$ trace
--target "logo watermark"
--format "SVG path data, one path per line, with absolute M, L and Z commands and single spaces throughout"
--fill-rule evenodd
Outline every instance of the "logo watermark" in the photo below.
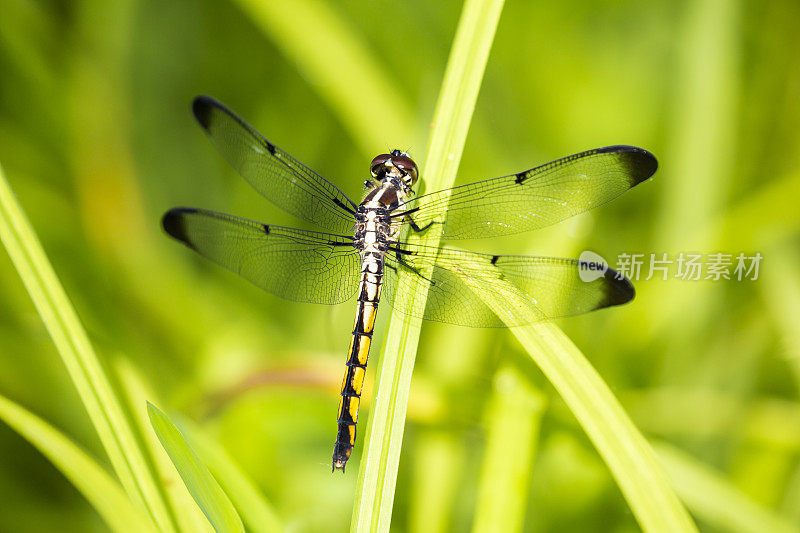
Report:
M 608 265 L 604 258 L 598 254 L 588 250 L 582 252 L 579 257 L 579 276 L 582 281 L 586 282 L 590 282 L 605 276 L 605 274 L 608 270 Z
M 754 281 L 758 279 L 760 267 L 763 257 L 759 252 L 749 255 L 742 252 L 736 254 L 720 252 L 704 254 L 680 252 L 677 256 L 664 253 L 620 253 L 616 258 L 616 263 L 610 266 L 621 276 L 625 276 L 633 281 L 657 278 L 664 281 L 671 279 L 690 281 L 708 280 L 713 281 L 729 280 L 738 281 Z M 579 258 L 579 278 L 585 282 L 590 282 L 605 276 L 610 264 L 601 256 L 591 251 L 583 251 Z

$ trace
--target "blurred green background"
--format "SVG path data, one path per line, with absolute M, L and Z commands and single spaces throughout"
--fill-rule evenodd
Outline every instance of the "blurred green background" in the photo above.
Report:
M 458 2 L 272 2 L 260 12 L 251 2 L 117 1 L 40 2 L 0 0 L 0 162 L 103 360 L 127 359 L 145 376 L 160 406 L 194 419 L 217 439 L 270 500 L 291 531 L 344 531 L 348 527 L 369 399 L 365 400 L 353 465 L 344 476 L 329 473 L 338 393 L 354 306 L 326 307 L 284 302 L 192 254 L 163 235 L 158 222 L 165 209 L 179 205 L 214 209 L 274 224 L 304 226 L 258 196 L 218 155 L 190 116 L 190 101 L 198 94 L 211 94 L 238 112 L 271 140 L 357 198 L 372 156 L 398 146 L 421 159 L 460 7 Z M 761 253 L 764 258 L 756 281 L 639 280 L 632 304 L 559 322 L 620 399 L 637 426 L 675 461 L 668 469 L 703 531 L 741 530 L 702 498 L 697 471 L 756 508 L 800 522 L 800 240 L 800 43 L 797 1 L 506 2 L 461 165 L 459 183 L 516 172 L 584 149 L 614 144 L 642 145 L 659 157 L 660 171 L 651 179 L 607 206 L 533 235 L 465 244 L 474 250 L 574 257 L 587 248 L 614 262 L 619 253 Z M 432 325 L 424 330 L 412 389 L 392 525 L 396 531 L 465 531 L 472 527 L 484 446 L 510 380 L 524 390 L 520 416 L 537 429 L 523 441 L 533 465 L 519 488 L 527 499 L 523 531 L 635 531 L 639 528 L 603 462 L 562 402 L 508 332 Z M 99 459 L 104 452 L 49 337 L 6 254 L 0 254 L 0 392 L 54 424 Z M 106 530 L 96 513 L 51 464 L 7 426 L 0 424 L 0 532 Z M 381 339 L 390 312 L 385 304 L 375 339 Z M 369 371 L 365 399 L 373 387 Z

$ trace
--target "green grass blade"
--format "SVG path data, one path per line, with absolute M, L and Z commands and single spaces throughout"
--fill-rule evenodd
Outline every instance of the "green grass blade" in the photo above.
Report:
M 197 427 L 185 420 L 179 420 L 180 426 L 184 429 L 187 440 L 191 446 L 203 460 L 238 509 L 249 531 L 257 533 L 271 533 L 286 530 L 273 506 L 269 503 L 253 481 L 246 476 L 227 453 L 222 446 L 208 437 Z
M 528 497 L 528 489 L 533 468 L 534 453 L 546 400 L 538 390 L 534 389 L 512 368 L 503 368 L 495 377 L 494 390 L 486 413 L 487 441 L 481 470 L 473 532 L 503 531 L 508 532 L 522 531 Z
M 356 531 L 388 531 L 391 517 L 395 486 L 410 386 L 421 326 L 421 320 L 408 317 L 393 317 L 388 329 L 377 371 L 377 381 L 367 429 L 367 436 L 361 462 L 351 530 Z M 453 184 L 461 157 L 469 125 L 503 3 L 502 0 L 466 0 L 459 23 L 438 101 L 422 171 L 431 190 L 447 188 Z M 395 298 L 418 298 L 424 301 L 427 297 L 426 293 L 419 292 L 414 294 L 397 294 Z M 420 238 L 426 245 L 437 245 L 438 237 Z
M 131 498 L 142 503 L 163 531 L 174 531 L 174 527 L 156 482 L 151 475 L 143 454 L 134 436 L 131 421 L 127 418 L 113 389 L 66 294 L 60 284 L 32 228 L 26 218 L 0 167 L 0 237 L 31 298 L 52 338 L 107 453 L 114 469 Z
M 740 46 L 737 28 L 741 23 L 741 13 L 736 4 L 721 3 L 714 0 L 701 0 L 685 7 L 683 18 L 682 38 L 678 39 L 678 66 L 674 78 L 676 85 L 673 126 L 664 158 L 660 158 L 659 199 L 661 206 L 658 210 L 657 229 L 653 249 L 670 253 L 682 250 L 717 250 L 720 235 L 698 231 L 711 225 L 714 216 L 722 211 L 735 172 L 737 133 L 736 111 L 740 76 L 736 51 Z M 680 317 L 684 319 L 682 327 L 690 329 L 702 326 L 714 308 L 715 292 L 721 287 L 712 284 L 697 291 L 677 290 L 669 284 L 654 284 L 650 291 L 654 302 L 667 302 L 666 306 L 657 305 L 651 309 L 647 319 L 665 324 L 670 331 L 677 326 L 669 318 Z M 683 336 L 665 334 L 672 356 L 665 360 L 663 370 L 668 381 L 693 361 L 690 349 L 681 343 Z
M 687 235 L 694 235 L 697 229 L 706 227 L 714 215 L 720 211 L 735 162 L 736 104 L 738 79 L 736 50 L 738 46 L 736 30 L 741 12 L 732 5 L 709 0 L 702 0 L 686 6 L 683 22 L 684 38 L 679 40 L 679 66 L 676 75 L 677 85 L 674 124 L 670 145 L 674 147 L 661 162 L 662 173 L 667 179 L 662 180 L 660 199 L 664 205 L 659 215 L 659 242 L 669 250 L 684 248 Z M 710 241 L 699 243 L 703 248 L 714 242 Z
M 770 259 L 770 274 L 764 276 L 763 281 L 760 285 L 765 295 L 764 299 L 767 304 L 777 328 L 781 333 L 781 341 L 784 346 L 785 360 L 793 372 L 796 385 L 800 389 L 800 282 L 795 274 L 797 262 L 800 258 L 800 253 L 793 249 L 784 249 L 777 246 L 764 251 L 764 255 Z
M 201 429 L 187 419 L 178 418 L 178 424 L 191 449 L 195 450 L 240 513 L 250 532 L 263 533 L 285 530 L 276 512 L 257 487 L 239 468 L 220 445 L 205 435 Z M 214 530 L 182 482 L 178 482 L 179 475 L 148 420 L 147 409 L 148 399 L 156 398 L 155 393 L 149 388 L 136 368 L 126 358 L 116 361 L 116 370 L 127 396 L 129 405 L 135 410 L 136 418 L 159 473 L 159 477 L 164 480 L 171 505 L 176 515 L 181 531 Z
M 465 456 L 463 452 L 463 443 L 459 436 L 443 429 L 435 429 L 428 427 L 421 427 L 415 436 L 415 445 L 426 452 L 413 457 L 413 471 L 411 485 L 407 492 L 415 496 L 410 502 L 408 525 L 408 533 L 443 533 L 453 530 L 454 504 L 462 484 Z M 430 472 L 436 472 L 436 476 L 431 476 Z
M 114 368 L 127 402 L 127 407 L 137 424 L 138 435 L 144 443 L 156 475 L 162 481 L 161 488 L 164 492 L 163 497 L 168 504 L 179 530 L 187 532 L 214 532 L 212 527 L 181 481 L 178 473 L 153 430 L 148 418 L 147 401 L 156 397 L 142 378 L 139 372 L 128 359 L 121 358 L 116 360 Z
M 721 531 L 748 533 L 770 532 L 775 533 L 800 533 L 800 526 L 755 502 L 733 485 L 720 473 L 678 449 L 665 443 L 658 443 L 654 445 L 659 458 L 673 481 L 678 492 L 691 510 L 706 523 Z
M 100 515 L 112 531 L 123 533 L 156 532 L 156 528 L 147 515 L 132 505 L 128 497 L 120 485 L 95 461 L 63 434 L 41 419 L 4 397 L 0 395 L 0 419 L 29 442 L 48 458 L 83 495 Z
M 149 417 L 154 430 L 190 493 L 216 531 L 220 533 L 237 532 L 245 532 L 241 520 L 229 499 L 207 468 L 189 446 L 181 433 L 166 416 L 166 415 L 153 405 L 148 402 L 147 407 Z
M 283 0 L 266 2 L 258 0 L 235 0 L 253 21 L 283 52 L 300 71 L 329 106 L 365 153 L 373 154 L 377 146 L 413 139 L 413 131 L 409 126 L 408 117 L 413 116 L 410 107 L 397 88 L 398 84 L 386 82 L 397 77 L 386 70 L 385 64 L 368 51 L 372 48 L 360 39 L 329 3 L 307 0 Z M 375 120 L 376 113 L 380 113 L 381 120 Z
M 564 400 L 586 432 L 610 470 L 643 530 L 648 532 L 665 531 L 696 531 L 696 527 L 672 488 L 652 449 L 630 420 L 608 387 L 583 355 L 557 326 L 549 322 L 525 327 L 513 327 L 512 331 Z M 510 283 L 498 283 L 499 276 L 495 272 L 493 277 L 468 277 L 462 278 L 500 318 L 507 322 L 527 316 L 532 323 L 537 321 L 539 313 L 531 308 L 529 299 L 524 296 Z

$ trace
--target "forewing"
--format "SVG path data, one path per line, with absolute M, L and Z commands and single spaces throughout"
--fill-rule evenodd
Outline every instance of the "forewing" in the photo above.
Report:
M 212 261 L 236 273 L 272 294 L 293 301 L 328 304 L 336 304 L 352 298 L 357 291 L 360 272 L 360 260 L 350 237 L 267 225 L 217 212 L 187 208 L 175 208 L 165 214 L 162 221 L 164 229 L 173 237 Z
M 609 268 L 595 279 L 586 282 L 581 279 L 581 264 L 578 260 L 546 257 L 490 255 L 445 248 L 439 249 L 403 244 L 404 253 L 387 255 L 386 292 L 391 299 L 397 292 L 417 291 L 428 287 L 428 298 L 424 304 L 407 303 L 394 298 L 394 307 L 402 313 L 430 320 L 471 327 L 496 327 L 525 325 L 554 318 L 581 314 L 601 308 L 623 304 L 633 299 L 635 293 L 630 281 Z M 502 294 L 505 290 L 501 281 L 510 282 L 528 298 L 536 316 L 531 320 L 529 312 L 507 323 L 502 322 L 497 316 L 464 281 L 465 277 L 488 279 L 490 289 Z M 410 274 L 401 277 L 394 274 L 402 269 Z M 431 268 L 433 273 L 426 276 L 424 271 Z M 490 286 L 496 282 L 495 289 Z
M 517 174 L 477 182 L 420 196 L 407 202 L 394 211 L 393 217 L 407 212 L 419 228 L 432 223 L 430 231 L 439 230 L 445 239 L 465 239 L 507 235 L 545 227 L 605 203 L 653 175 L 657 168 L 657 161 L 651 153 L 643 149 L 630 146 L 612 146 L 578 153 Z
M 296 216 L 314 223 L 320 227 L 336 233 L 351 233 L 354 226 L 353 213 L 356 206 L 343 192 L 330 182 L 292 157 L 270 142 L 240 117 L 219 102 L 207 96 L 200 96 L 193 101 L 193 110 L 196 118 L 223 156 L 259 193 L 279 207 Z

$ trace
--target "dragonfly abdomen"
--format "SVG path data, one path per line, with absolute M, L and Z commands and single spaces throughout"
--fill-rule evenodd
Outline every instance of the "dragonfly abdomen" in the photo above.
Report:
M 340 391 L 341 398 L 338 413 L 338 432 L 333 454 L 333 469 L 343 470 L 355 444 L 356 430 L 361 393 L 364 380 L 373 330 L 379 302 L 383 276 L 383 254 L 366 249 L 362 254 L 362 267 L 356 316 L 346 363 L 347 368 Z

